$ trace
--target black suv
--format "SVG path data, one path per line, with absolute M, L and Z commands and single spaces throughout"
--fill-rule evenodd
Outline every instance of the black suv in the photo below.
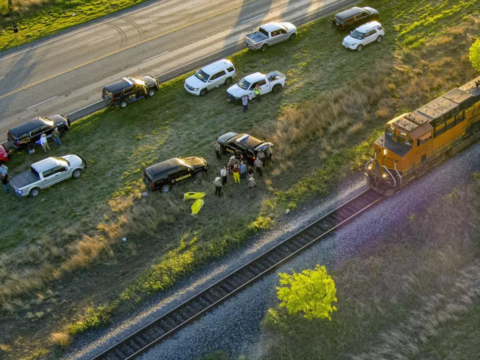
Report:
M 197 179 L 201 179 L 208 168 L 208 164 L 206 160 L 200 157 L 189 157 L 185 158 L 174 158 L 151 166 L 145 169 L 143 176 L 143 181 L 149 190 L 156 190 L 160 189 L 164 194 L 170 191 L 172 185 L 179 182 L 193 177 Z
M 270 142 L 262 141 L 254 137 L 247 134 L 240 134 L 232 132 L 223 135 L 218 138 L 216 142 L 220 143 L 221 147 L 223 153 L 230 153 L 238 157 L 241 153 L 247 159 L 251 161 L 255 161 L 258 151 L 264 151 L 271 148 L 274 145 Z M 269 155 L 271 158 L 271 150 Z
M 346 10 L 335 15 L 333 19 L 331 20 L 334 27 L 340 30 L 350 30 L 370 21 L 377 20 L 379 19 L 379 15 L 378 11 L 370 7 L 362 7 L 364 8 L 357 7 L 353 7 L 353 8 Z
M 13 148 L 18 149 L 26 148 L 30 150 L 34 148 L 36 143 L 40 138 L 42 134 L 46 134 L 49 138 L 55 127 L 57 127 L 62 137 L 70 127 L 70 121 L 65 115 L 54 115 L 49 118 L 43 117 L 38 117 L 15 127 L 7 131 L 7 136 L 9 144 L 11 144 Z
M 104 88 L 102 92 L 102 99 L 108 104 L 112 106 L 118 105 L 121 108 L 125 108 L 128 104 L 143 98 L 154 96 L 160 85 L 154 76 L 145 75 L 140 78 L 125 77 L 121 80 L 106 86 Z

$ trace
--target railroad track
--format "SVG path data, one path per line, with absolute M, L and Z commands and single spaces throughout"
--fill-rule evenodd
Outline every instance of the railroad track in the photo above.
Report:
M 127 360 L 134 359 L 191 322 L 197 319 L 216 306 L 266 274 L 281 264 L 287 261 L 309 246 L 331 233 L 382 200 L 384 197 L 370 188 L 359 195 L 271 249 L 248 263 L 236 271 L 220 280 L 208 288 L 162 316 L 91 360 Z

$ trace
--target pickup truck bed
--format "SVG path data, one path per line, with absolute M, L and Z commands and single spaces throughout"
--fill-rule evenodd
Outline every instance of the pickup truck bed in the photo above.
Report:
M 19 174 L 12 177 L 10 181 L 11 186 L 17 189 L 22 188 L 28 185 L 38 181 L 40 180 L 39 176 L 32 171 L 29 170 Z
M 257 43 L 261 41 L 263 41 L 268 39 L 268 36 L 259 31 L 246 35 L 247 38 L 251 40 L 255 43 Z

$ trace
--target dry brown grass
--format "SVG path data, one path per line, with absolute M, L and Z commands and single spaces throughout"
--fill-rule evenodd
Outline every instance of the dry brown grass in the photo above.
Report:
M 125 198 L 120 198 L 111 202 L 111 209 L 110 216 L 105 216 L 103 222 L 97 224 L 95 228 L 87 228 L 83 233 L 80 226 L 66 229 L 55 237 L 44 236 L 40 241 L 18 250 L 0 255 L 0 305 L 3 310 L 10 313 L 26 308 L 15 301 L 16 297 L 42 289 L 47 283 L 60 278 L 66 273 L 87 267 L 93 262 L 106 255 L 112 257 L 114 253 L 114 247 L 121 243 L 121 239 L 127 236 L 148 235 L 153 236 L 161 225 L 173 223 L 178 215 L 184 211 L 184 204 L 180 201 L 165 200 L 162 207 L 155 206 L 156 202 L 147 198 L 142 198 L 140 193 L 136 193 Z M 136 252 L 133 247 L 131 251 Z
M 59 346 L 64 347 L 70 344 L 71 340 L 70 336 L 68 334 L 62 333 L 52 333 L 50 337 L 52 343 L 55 345 Z

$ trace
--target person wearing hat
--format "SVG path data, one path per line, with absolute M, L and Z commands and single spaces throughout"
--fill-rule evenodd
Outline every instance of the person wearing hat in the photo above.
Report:
M 215 187 L 215 195 L 220 196 L 221 196 L 222 185 L 222 181 L 220 177 L 216 177 L 214 182 L 213 183 Z
M 250 197 L 253 198 L 256 196 L 255 190 L 256 184 L 255 180 L 253 176 L 250 176 L 248 182 L 248 186 L 250 194 Z
M 48 144 L 48 140 L 46 136 L 46 134 L 42 134 L 40 138 L 40 144 L 44 150 L 46 152 L 50 150 L 51 150 Z
M 55 127 L 54 130 L 51 135 L 57 147 L 61 147 L 60 134 L 57 127 Z

